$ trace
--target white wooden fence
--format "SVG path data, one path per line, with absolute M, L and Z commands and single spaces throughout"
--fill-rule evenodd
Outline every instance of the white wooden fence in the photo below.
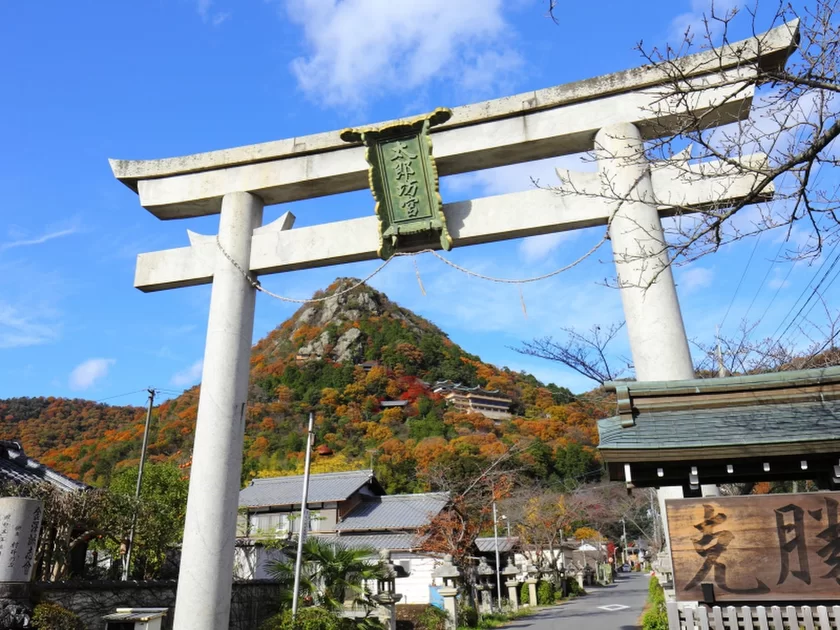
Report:
M 798 607 L 760 606 L 724 607 L 716 606 L 709 608 L 701 606 L 694 608 L 680 608 L 676 602 L 666 603 L 670 630 L 840 630 L 840 606 L 802 606 Z

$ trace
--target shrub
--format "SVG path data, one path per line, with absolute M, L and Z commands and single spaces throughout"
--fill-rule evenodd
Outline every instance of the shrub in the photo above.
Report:
M 291 609 L 270 618 L 261 626 L 260 630 L 342 630 L 341 619 L 333 613 L 319 607 L 310 607 L 299 610 L 294 621 L 292 620 Z
M 650 577 L 648 592 L 648 601 L 652 603 L 665 602 L 664 591 L 659 582 L 656 576 Z
M 85 630 L 85 626 L 77 615 L 59 605 L 50 603 L 41 603 L 35 607 L 32 621 L 33 627 L 39 630 Z
M 567 580 L 567 585 L 569 596 L 570 598 L 579 596 L 586 595 L 586 591 L 584 589 L 579 583 L 577 579 L 573 577 L 569 577 Z
M 545 605 L 551 605 L 555 603 L 555 596 L 554 585 L 548 581 L 540 581 L 537 588 L 537 599 L 538 605 L 544 606 Z
M 519 598 L 520 604 L 529 604 L 530 600 L 529 587 L 527 582 L 523 582 L 520 587 Z
M 469 628 L 476 628 L 478 625 L 479 616 L 477 611 L 474 607 L 466 605 L 458 607 L 458 624 L 456 625 Z
M 668 630 L 668 623 L 664 592 L 656 577 L 651 577 L 649 584 L 648 607 L 642 617 L 642 630 Z
M 414 630 L 446 630 L 447 613 L 433 606 L 428 606 L 419 616 Z

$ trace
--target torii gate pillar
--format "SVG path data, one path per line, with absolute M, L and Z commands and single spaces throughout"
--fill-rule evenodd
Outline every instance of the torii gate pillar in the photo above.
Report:
M 255 289 L 240 271 L 217 249 L 213 281 L 194 446 L 174 620 L 174 626 L 180 630 L 207 630 L 227 627 L 230 611 L 237 515 L 250 362 L 255 306 Z M 247 191 L 226 194 L 222 201 L 218 236 L 221 246 L 242 269 L 248 269 L 253 231 L 262 223 L 263 201 Z
M 602 128 L 596 135 L 595 148 L 604 196 L 614 200 L 617 207 L 610 224 L 609 231 L 637 381 L 684 380 L 694 378 L 694 371 L 660 217 L 658 210 L 652 203 L 655 198 L 650 172 L 639 130 L 635 125 L 627 123 Z

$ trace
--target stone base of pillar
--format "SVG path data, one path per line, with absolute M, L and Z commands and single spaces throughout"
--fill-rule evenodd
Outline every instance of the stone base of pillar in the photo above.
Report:
M 505 586 L 507 586 L 508 590 L 509 599 L 510 605 L 513 611 L 517 611 L 519 607 L 518 602 L 518 595 L 517 591 L 518 583 L 515 579 L 510 581 L 505 582 Z
M 492 597 L 489 591 L 485 589 L 481 591 L 481 599 L 480 608 L 482 614 L 488 614 L 492 613 Z
M 528 585 L 529 597 L 529 602 L 530 606 L 535 607 L 538 605 L 536 584 L 537 584 L 537 579 L 529 579 L 525 581 Z
M 439 587 L 438 591 L 443 598 L 444 602 L 444 609 L 447 614 L 446 626 L 447 630 L 456 630 L 458 614 L 456 597 L 457 595 L 457 589 L 448 587 Z

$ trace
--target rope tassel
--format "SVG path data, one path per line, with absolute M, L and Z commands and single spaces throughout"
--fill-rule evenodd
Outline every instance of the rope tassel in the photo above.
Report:
M 418 284 L 423 296 L 427 295 L 421 278 L 419 268 L 417 264 L 416 258 L 413 258 L 414 269 Z
M 524 316 L 526 320 L 528 317 L 526 305 L 524 300 L 524 296 L 522 288 L 522 284 L 518 285 L 519 294 L 521 305 Z

